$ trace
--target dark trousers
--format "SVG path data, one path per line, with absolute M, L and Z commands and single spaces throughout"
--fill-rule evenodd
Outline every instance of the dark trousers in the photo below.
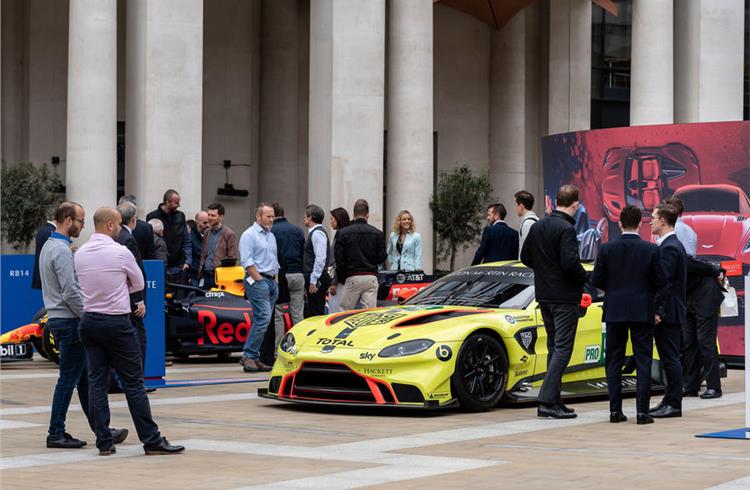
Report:
M 131 415 L 140 440 L 146 446 L 158 444 L 161 439 L 158 427 L 153 420 L 148 399 L 143 382 L 143 371 L 139 345 L 135 330 L 131 323 L 128 315 L 109 315 L 97 313 L 84 313 L 79 326 L 80 336 L 85 348 L 88 362 L 90 417 L 96 436 L 96 445 L 98 449 L 109 449 L 112 445 L 112 437 L 109 430 L 110 414 L 108 402 L 109 372 L 113 367 L 121 382 Z
M 645 323 L 629 323 L 607 322 L 606 348 L 606 373 L 611 412 L 617 412 L 622 411 L 622 371 L 629 333 L 631 341 L 635 360 L 637 377 L 636 382 L 636 406 L 638 414 L 647 414 L 649 409 L 651 382 L 651 376 L 654 330 L 653 324 Z
M 547 363 L 547 369 L 539 395 L 539 402 L 545 405 L 554 405 L 561 400 L 562 377 L 572 355 L 578 320 L 578 304 L 571 304 L 541 303 L 540 308 L 547 334 L 547 348 L 548 352 Z
M 660 360 L 666 374 L 666 391 L 662 402 L 677 409 L 681 409 L 683 385 L 684 387 L 682 367 L 680 360 L 681 343 L 682 329 L 680 324 L 671 324 L 662 322 L 655 326 L 654 335 L 656 345 Z
M 308 306 L 307 316 L 317 316 L 325 314 L 325 309 L 327 292 L 327 288 L 320 287 L 315 294 L 310 293 L 308 289 L 306 293 L 307 299 L 307 308 Z
M 215 282 L 215 270 L 209 271 L 203 271 L 202 275 L 203 281 L 202 289 L 208 290 L 217 286 Z
M 131 313 L 129 317 L 130 321 L 133 326 L 135 330 L 138 342 L 141 359 L 142 370 L 145 372 L 146 352 L 147 343 L 145 326 L 142 319 Z
M 685 380 L 685 386 L 688 391 L 699 391 L 701 383 L 701 379 L 705 375 L 707 389 L 721 390 L 717 343 L 718 314 L 708 317 L 698 314 L 692 307 L 688 306 L 686 322 L 682 329 L 682 360 Z
M 89 411 L 89 391 L 88 376 L 86 372 L 86 359 L 84 347 L 80 340 L 78 330 L 79 318 L 49 318 L 47 325 L 53 335 L 59 351 L 60 360 L 59 365 L 59 375 L 53 395 L 48 434 L 52 439 L 62 437 L 65 432 L 65 425 L 67 413 L 74 389 L 77 388 L 79 398 L 82 408 L 90 424 Z

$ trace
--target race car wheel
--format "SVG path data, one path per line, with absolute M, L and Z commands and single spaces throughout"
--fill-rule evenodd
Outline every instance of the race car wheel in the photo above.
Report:
M 456 366 L 452 379 L 452 389 L 462 407 L 470 411 L 485 411 L 494 407 L 504 394 L 507 382 L 508 361 L 504 348 L 494 337 L 484 334 L 473 334 L 461 345 L 456 362 Z
M 48 355 L 44 348 L 44 343 L 42 339 L 35 337 L 31 339 L 33 347 L 40 355 L 46 359 L 51 360 Z M 31 323 L 38 323 L 42 318 L 46 316 L 46 308 L 43 307 L 38 310 L 31 319 Z
M 54 336 L 48 327 L 45 325 L 43 332 L 43 349 L 45 352 L 47 358 L 57 364 L 59 364 L 59 350 L 56 346 Z

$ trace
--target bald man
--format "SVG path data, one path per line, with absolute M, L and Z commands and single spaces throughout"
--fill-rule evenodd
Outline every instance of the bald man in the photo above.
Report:
M 135 330 L 130 320 L 130 293 L 144 289 L 144 278 L 132 253 L 116 241 L 121 231 L 122 219 L 118 211 L 110 206 L 96 209 L 93 219 L 95 230 L 88 242 L 79 249 L 75 256 L 75 265 L 83 298 L 83 314 L 79 328 L 80 336 L 86 352 L 90 386 L 89 407 L 91 424 L 96 434 L 96 445 L 101 456 L 108 456 L 116 452 L 109 429 L 110 413 L 107 396 L 110 369 L 114 368 L 121 382 L 136 429 L 146 454 L 175 454 L 184 451 L 184 447 L 172 445 L 162 436 L 151 415 L 150 405 L 144 384 L 141 352 Z

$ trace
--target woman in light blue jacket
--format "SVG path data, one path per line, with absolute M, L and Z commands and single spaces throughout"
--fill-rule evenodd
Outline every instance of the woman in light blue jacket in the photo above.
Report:
M 392 230 L 389 237 L 387 251 L 391 271 L 413 271 L 422 270 L 422 244 L 420 234 L 415 232 L 415 225 L 413 217 L 409 211 L 405 210 L 399 212 L 393 223 Z

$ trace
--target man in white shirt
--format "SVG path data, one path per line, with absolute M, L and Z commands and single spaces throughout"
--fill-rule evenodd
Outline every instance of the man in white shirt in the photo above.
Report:
M 514 196 L 516 207 L 516 213 L 520 220 L 519 231 L 519 260 L 520 258 L 520 251 L 522 250 L 524 242 L 532 225 L 540 219 L 538 217 L 532 210 L 535 200 L 533 195 L 528 191 L 522 190 L 515 193 Z
M 330 248 L 327 234 L 322 225 L 324 218 L 324 210 L 316 205 L 312 204 L 306 207 L 304 222 L 309 231 L 303 250 L 303 269 L 306 285 L 306 292 L 308 300 L 308 307 L 310 316 L 321 315 L 325 313 L 325 305 L 326 293 L 331 283 L 331 279 L 328 270 L 331 264 Z

